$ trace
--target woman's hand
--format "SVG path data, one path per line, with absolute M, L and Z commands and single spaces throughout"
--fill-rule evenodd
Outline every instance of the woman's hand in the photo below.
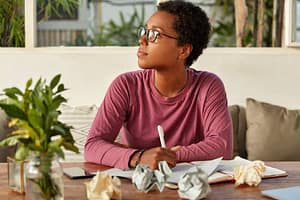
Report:
M 143 164 L 147 165 L 153 170 L 158 169 L 158 163 L 165 160 L 171 168 L 175 166 L 176 166 L 176 150 L 177 152 L 180 148 L 180 146 L 175 146 L 170 149 L 168 148 L 156 147 L 149 149 L 145 150 L 141 156 L 139 164 Z M 132 158 L 129 165 L 134 166 L 134 164 L 138 158 L 138 153 L 136 153 Z

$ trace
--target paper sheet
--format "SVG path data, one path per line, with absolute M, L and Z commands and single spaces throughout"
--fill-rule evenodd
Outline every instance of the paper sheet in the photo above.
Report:
M 205 173 L 209 176 L 216 170 L 218 166 L 222 159 L 222 157 L 216 159 L 207 161 L 200 161 L 189 163 L 180 163 L 175 166 L 172 170 L 173 173 L 172 174 L 168 179 L 167 181 L 171 183 L 178 183 L 178 182 L 183 175 L 187 172 L 193 172 L 197 171 L 197 167 L 199 168 Z
M 252 162 L 248 160 L 240 157 L 238 156 L 237 156 L 232 160 L 222 160 L 217 168 L 217 171 L 221 171 L 224 173 L 228 174 L 233 175 L 234 167 L 242 165 L 247 165 L 251 163 Z M 269 166 L 265 166 L 266 168 L 264 173 L 263 178 L 280 176 L 288 174 L 285 171 L 275 168 Z

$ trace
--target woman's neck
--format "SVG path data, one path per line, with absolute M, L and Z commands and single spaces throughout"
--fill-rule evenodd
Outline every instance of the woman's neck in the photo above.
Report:
M 185 68 L 181 70 L 177 70 L 176 72 L 172 71 L 161 71 L 155 70 L 154 83 L 154 84 L 156 88 L 162 96 L 169 97 L 173 97 L 178 95 L 178 93 L 184 89 L 186 85 L 188 78 L 188 76 L 187 69 Z

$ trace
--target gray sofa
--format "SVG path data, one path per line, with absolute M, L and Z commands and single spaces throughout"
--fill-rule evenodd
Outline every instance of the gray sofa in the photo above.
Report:
M 231 114 L 233 123 L 234 135 L 234 156 L 238 155 L 250 160 L 279 161 L 289 161 L 300 160 L 300 110 L 289 110 L 285 107 L 279 106 L 264 102 L 261 102 L 251 98 L 247 98 L 245 107 L 238 105 L 233 105 L 229 107 Z

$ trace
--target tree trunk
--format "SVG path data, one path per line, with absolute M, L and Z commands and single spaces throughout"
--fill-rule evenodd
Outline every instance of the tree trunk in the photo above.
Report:
M 234 0 L 235 12 L 236 33 L 236 46 L 238 47 L 242 47 L 242 40 L 245 33 L 245 29 L 247 20 L 248 12 L 246 2 L 245 0 Z
M 256 17 L 258 12 L 258 0 L 254 0 L 254 2 L 252 6 L 253 6 L 253 13 L 254 17 L 253 18 L 253 43 L 252 43 L 254 47 L 257 43 L 257 30 L 258 22 L 258 18 Z
M 257 39 L 256 46 L 258 47 L 262 47 L 263 45 L 263 40 L 264 24 L 264 11 L 265 9 L 264 2 L 265 4 L 264 0 L 259 0 L 258 3 L 258 8 L 257 19 L 258 23 L 257 30 Z
M 272 32 L 272 47 L 280 47 L 282 42 L 282 29 L 283 23 L 284 5 L 284 0 L 274 0 L 273 5 L 273 15 Z

